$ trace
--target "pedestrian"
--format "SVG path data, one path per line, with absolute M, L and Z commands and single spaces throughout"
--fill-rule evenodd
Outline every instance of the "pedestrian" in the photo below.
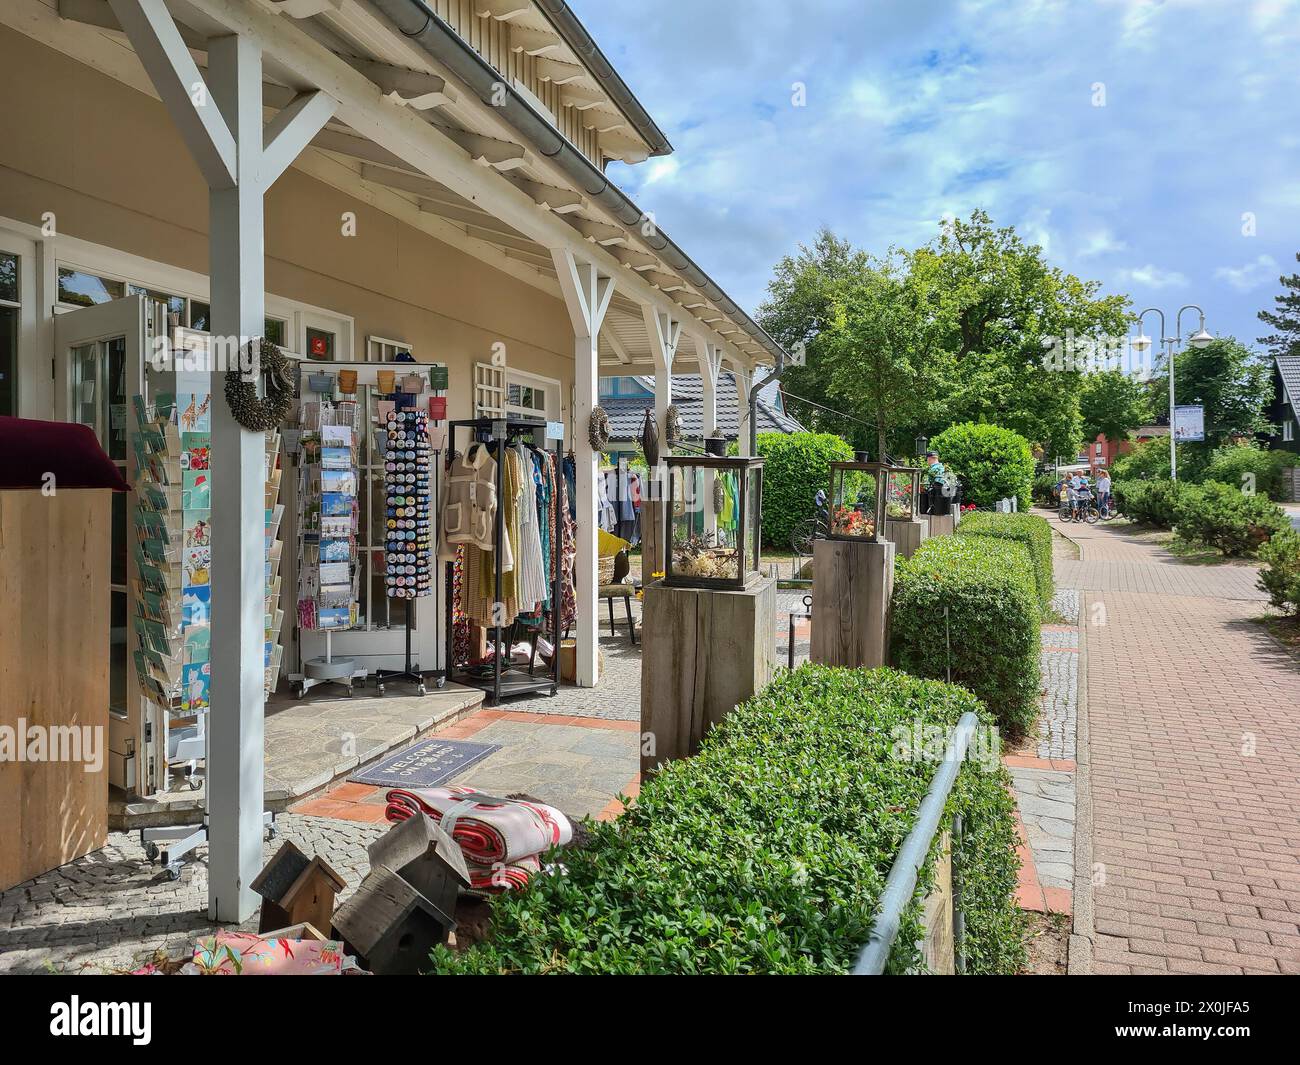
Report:
M 1111 494 L 1112 488 L 1110 476 L 1107 469 L 1102 469 L 1098 474 L 1096 480 L 1096 489 L 1098 500 L 1098 506 L 1102 517 L 1109 517 L 1111 506 Z

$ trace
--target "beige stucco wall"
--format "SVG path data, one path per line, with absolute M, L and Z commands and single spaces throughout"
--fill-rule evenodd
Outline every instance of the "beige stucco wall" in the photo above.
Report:
M 354 355 L 361 359 L 367 334 L 407 341 L 421 361 L 445 361 L 450 367 L 452 416 L 471 415 L 473 363 L 490 360 L 493 343 L 503 341 L 509 366 L 560 380 L 566 415 L 573 370 L 571 325 L 561 301 L 291 168 L 269 193 L 266 204 L 267 292 L 355 318 Z M 44 212 L 55 212 L 58 232 L 198 273 L 207 275 L 207 189 L 160 102 L 9 29 L 0 29 L 0 121 L 0 216 L 39 226 Z M 350 210 L 356 214 L 356 237 L 342 235 L 342 215 Z M 34 362 L 48 371 L 50 351 L 23 366 L 23 373 L 35 373 Z

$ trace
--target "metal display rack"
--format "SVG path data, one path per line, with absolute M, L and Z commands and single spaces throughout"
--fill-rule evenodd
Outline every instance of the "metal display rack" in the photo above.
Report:
M 445 663 L 447 680 L 486 691 L 488 706 L 498 705 L 502 699 L 537 693 L 557 694 L 559 685 L 562 599 L 561 565 L 563 518 L 558 495 L 555 508 L 556 519 L 551 531 L 551 638 L 553 650 L 550 676 L 541 676 L 511 664 L 503 668 L 503 644 L 507 655 L 510 650 L 508 641 L 503 641 L 504 626 L 492 626 L 493 667 L 491 676 L 478 675 L 457 666 L 455 656 L 454 585 L 454 561 L 445 562 L 446 633 Z M 528 434 L 545 434 L 547 422 L 537 419 L 516 417 L 503 419 L 483 418 L 448 422 L 448 456 L 455 454 L 457 430 L 466 430 L 473 438 L 470 442 L 496 449 L 496 509 L 494 521 L 494 602 L 501 602 L 502 564 L 501 544 L 504 536 L 504 467 L 502 450 L 512 439 Z M 554 450 L 557 478 L 563 476 L 562 442 L 557 441 Z

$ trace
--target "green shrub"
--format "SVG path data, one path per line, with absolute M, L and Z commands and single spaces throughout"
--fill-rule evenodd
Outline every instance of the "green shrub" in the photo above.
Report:
M 1203 482 L 1219 482 L 1240 490 L 1249 489 L 1272 500 L 1281 500 L 1284 472 L 1300 462 L 1300 457 L 1288 452 L 1277 450 L 1266 451 L 1254 446 L 1230 446 L 1215 450 L 1202 477 Z
M 1033 570 L 1039 604 L 1045 611 L 1050 607 L 1054 594 L 1053 553 L 1053 537 L 1049 523 L 1040 516 L 1026 513 L 1003 513 L 975 511 L 963 516 L 957 528 L 958 534 L 1007 538 L 1024 543 L 1033 558 Z
M 1276 534 L 1290 528 L 1290 521 L 1280 507 L 1262 496 L 1245 494 L 1236 488 L 1216 482 L 1208 482 L 1202 486 L 1182 488 L 1177 495 L 1175 530 L 1183 539 L 1211 546 L 1230 556 L 1240 556 L 1254 552 Z
M 1167 437 L 1151 439 L 1137 443 L 1133 449 L 1116 457 L 1110 471 L 1114 481 L 1170 479 L 1169 444 Z
M 1276 534 L 1259 549 L 1259 557 L 1264 566 L 1258 578 L 1259 587 L 1268 594 L 1273 605 L 1293 615 L 1300 615 L 1300 534 L 1293 529 L 1286 529 Z
M 1166 480 L 1112 481 L 1112 491 L 1121 512 L 1135 522 L 1167 529 L 1175 525 L 1180 497 L 1186 495 L 1191 502 L 1199 497 L 1200 491 L 1197 486 Z
M 948 679 L 969 689 L 989 707 L 1002 727 L 1015 736 L 1025 731 L 1038 716 L 1040 689 L 1040 610 L 1031 554 L 1025 544 L 989 535 L 942 536 L 925 542 L 911 560 L 900 560 L 896 565 L 891 632 L 892 661 L 896 667 L 919 676 Z
M 1003 498 L 1017 497 L 1020 508 L 1028 509 L 1035 465 L 1028 440 L 1013 431 L 994 425 L 975 423 L 966 423 L 949 427 L 930 442 L 930 447 L 938 453 L 946 468 L 959 476 L 964 486 L 964 501 L 982 507 L 990 507 Z
M 793 529 L 813 515 L 815 494 L 819 488 L 829 489 L 830 479 L 829 462 L 853 459 L 853 450 L 843 439 L 832 434 L 806 433 L 764 433 L 757 436 L 757 452 L 766 460 L 763 472 L 763 506 L 762 521 L 764 542 L 785 550 L 789 547 Z
M 563 874 L 536 878 L 527 890 L 494 899 L 490 939 L 459 955 L 440 947 L 431 955 L 433 969 L 441 973 L 723 974 L 750 973 L 845 973 L 868 940 L 882 887 L 933 776 L 935 763 L 898 757 L 897 740 L 919 725 L 950 729 L 967 710 L 989 715 L 967 691 L 888 670 L 848 670 L 809 665 L 783 675 L 709 734 L 696 757 L 669 763 L 644 785 L 635 804 L 613 823 L 586 823 L 592 837 L 585 846 L 562 853 Z M 967 964 L 970 973 L 1012 973 L 1023 963 L 1023 925 L 1014 901 L 1018 864 L 1007 773 L 997 758 L 964 762 L 948 810 L 962 813 L 966 834 L 962 851 Z M 896 971 L 918 964 L 919 902 L 912 903 L 889 964 Z M 933 881 L 928 867 L 917 900 Z

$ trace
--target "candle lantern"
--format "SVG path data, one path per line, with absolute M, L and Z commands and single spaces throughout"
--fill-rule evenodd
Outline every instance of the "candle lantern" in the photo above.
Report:
M 691 455 L 667 457 L 668 481 L 667 487 L 669 542 L 666 554 L 664 582 L 668 586 L 741 590 L 759 577 L 763 459 Z

